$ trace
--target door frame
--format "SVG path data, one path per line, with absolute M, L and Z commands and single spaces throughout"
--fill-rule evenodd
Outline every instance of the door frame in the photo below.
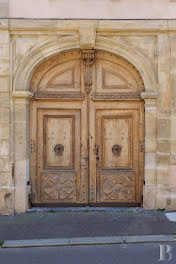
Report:
M 50 51 L 48 55 L 48 40 L 33 48 L 24 55 L 20 63 L 20 66 L 17 70 L 14 77 L 13 90 L 12 94 L 14 111 L 22 111 L 25 113 L 20 135 L 23 137 L 23 145 L 21 145 L 21 140 L 18 136 L 18 133 L 14 129 L 22 120 L 16 115 L 13 121 L 13 133 L 14 143 L 12 147 L 14 149 L 13 153 L 15 161 L 14 167 L 15 189 L 15 207 L 17 212 L 26 211 L 30 203 L 30 191 L 31 187 L 30 185 L 29 154 L 29 150 L 31 146 L 29 138 L 29 103 L 34 97 L 34 92 L 29 91 L 31 78 L 37 66 L 47 59 L 47 58 L 68 50 L 81 48 L 77 43 L 77 37 L 73 36 L 68 39 L 64 37 L 59 40 L 57 39 L 51 43 L 49 47 Z M 132 47 L 126 47 L 124 43 L 120 43 L 116 40 L 106 38 L 97 35 L 95 49 L 102 50 L 113 53 L 114 55 L 121 56 L 127 59 L 140 73 L 145 85 L 145 91 L 141 93 L 141 97 L 145 102 L 145 182 L 148 185 L 144 185 L 144 208 L 155 208 L 155 185 L 150 185 L 149 179 L 151 178 L 150 173 L 151 169 L 147 164 L 148 159 L 152 158 L 154 160 L 152 169 L 153 181 L 156 177 L 156 147 L 151 147 L 151 141 L 153 146 L 156 146 L 157 139 L 156 134 L 158 86 L 151 62 L 145 57 L 145 61 L 142 53 L 138 52 Z M 17 149 L 21 149 L 21 154 L 17 153 Z M 58 51 L 58 43 L 60 43 L 61 48 Z M 152 195 L 152 206 L 149 197 Z M 151 122 L 153 123 L 153 127 L 150 126 Z M 18 202 L 20 205 L 20 210 L 18 207 Z M 43 56 L 41 56 L 41 48 L 42 52 Z M 152 115 L 150 114 L 152 108 Z M 21 172 L 23 176 L 21 179 Z M 21 194 L 19 195 L 19 190 Z
M 34 110 L 35 112 L 39 106 L 37 105 L 40 105 L 40 107 L 44 106 L 47 99 L 47 101 L 51 107 L 47 107 L 48 109 L 57 108 L 59 109 L 60 99 L 54 98 L 38 98 L 38 93 L 36 90 L 35 98 L 36 99 L 32 100 L 31 105 L 34 105 Z M 124 104 L 128 102 L 135 101 L 135 100 L 140 101 L 140 110 L 142 105 L 142 99 L 138 96 L 136 100 L 133 94 L 131 98 L 123 98 L 123 105 Z M 115 203 L 108 202 L 104 203 L 97 202 L 100 206 L 106 204 L 110 206 L 120 206 L 121 203 L 118 202 L 113 202 Z M 89 174 L 88 172 L 88 188 L 88 200 L 91 196 L 91 191 L 92 193 L 91 184 L 91 179 L 89 178 Z M 64 203 L 60 202 L 62 201 L 54 203 L 53 201 L 54 206 L 66 206 L 67 202 L 62 202 Z M 142 123 L 142 131 L 144 131 L 144 122 L 143 117 L 144 119 L 143 111 L 139 111 L 141 112 L 140 119 L 142 114 L 142 120 L 140 120 L 140 123 Z M 142 193 L 142 186 L 141 188 L 144 179 L 143 178 L 143 173 L 142 171 L 142 176 L 140 176 L 140 189 L 140 193 Z M 47 203 L 49 205 L 52 205 L 52 202 L 45 202 L 39 203 L 41 202 L 35 202 L 35 204 L 39 205 L 44 204 L 45 207 Z M 90 199 L 89 201 L 84 204 L 88 205 L 95 204 L 95 200 L 94 199 Z M 142 143 L 144 143 L 144 133 L 140 131 L 140 138 Z M 113 102 L 114 105 L 116 101 L 118 107 L 118 102 L 121 103 L 122 101 L 121 99 L 116 99 Z M 136 202 L 131 202 L 129 205 L 131 204 L 132 207 L 133 203 L 135 207 L 136 203 L 138 205 L 142 203 Z M 93 100 L 92 104 L 97 104 L 95 103 L 102 100 L 94 99 Z M 144 166 L 144 159 L 140 157 L 141 163 L 143 167 Z M 37 121 L 35 116 L 36 112 L 32 114 L 36 124 Z M 97 190 L 94 190 L 94 194 L 96 191 L 95 198 L 97 194 Z M 31 133 L 32 135 L 34 133 L 32 127 Z M 65 99 L 61 102 L 68 101 L 68 99 Z M 33 141 L 36 142 L 35 136 L 33 135 L 34 139 Z M 90 165 L 89 168 L 89 172 L 91 171 L 92 171 Z M 36 159 L 34 155 L 34 160 L 33 158 L 34 164 Z M 104 103 L 107 103 L 109 101 L 104 100 Z M 127 202 L 122 203 L 123 204 L 127 204 L 129 203 Z M 52 102 L 55 102 L 53 106 L 52 107 Z M 90 74 L 90 70 L 88 70 L 89 76 Z M 32 182 L 33 186 L 34 184 L 34 179 Z M 79 203 L 76 203 L 76 207 L 79 204 Z M 90 101 L 89 95 L 87 97 Z M 31 150 L 33 150 L 33 146 L 32 145 Z M 29 121 L 33 123 L 33 120 Z M 143 171 L 143 168 L 139 170 Z M 72 206 L 75 203 L 71 203 Z M 82 205 L 85 203 L 80 203 Z M 87 108 L 90 105 L 88 104 Z M 33 145 L 33 142 L 30 143 Z M 96 185 L 93 184 L 95 187 Z M 34 205 L 33 201 L 32 204 Z M 34 148 L 35 150 L 35 145 Z M 90 152 L 89 155 L 90 157 Z M 96 178 L 95 181 L 97 180 Z M 141 200 L 142 202 L 142 197 Z

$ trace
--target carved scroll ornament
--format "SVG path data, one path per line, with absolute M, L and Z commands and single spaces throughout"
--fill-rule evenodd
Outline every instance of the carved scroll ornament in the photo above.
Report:
M 95 55 L 95 51 L 93 50 L 84 50 L 82 51 L 83 53 L 83 60 L 85 67 L 85 89 L 88 94 L 91 92 L 92 88 L 92 70 L 93 72 L 92 66 L 94 61 Z

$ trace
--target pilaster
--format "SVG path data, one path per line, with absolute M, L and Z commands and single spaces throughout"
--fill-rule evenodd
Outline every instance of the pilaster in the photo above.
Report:
M 156 139 L 157 131 L 157 102 L 158 92 L 154 91 L 150 91 L 152 92 L 142 92 L 141 95 L 145 102 L 145 169 L 144 173 L 145 181 L 143 199 L 143 205 L 145 209 L 155 209 L 156 205 L 155 197 L 156 195 L 157 173 L 157 160 L 156 162 L 157 156 L 156 152 L 157 148 L 157 143 Z
M 12 93 L 14 110 L 13 109 L 14 117 L 14 132 L 13 130 L 14 138 L 14 188 L 15 186 L 14 192 L 15 200 L 14 209 L 16 213 L 25 212 L 28 208 L 28 194 L 30 193 L 29 176 L 29 100 L 33 97 L 33 93 L 28 91 L 15 91 Z

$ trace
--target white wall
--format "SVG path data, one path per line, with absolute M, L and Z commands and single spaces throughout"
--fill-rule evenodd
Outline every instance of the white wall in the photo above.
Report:
M 8 16 L 8 0 L 0 0 L 0 18 L 7 18 Z
M 176 0 L 9 0 L 9 16 L 12 17 L 41 18 L 91 18 L 121 19 L 148 18 L 176 18 Z

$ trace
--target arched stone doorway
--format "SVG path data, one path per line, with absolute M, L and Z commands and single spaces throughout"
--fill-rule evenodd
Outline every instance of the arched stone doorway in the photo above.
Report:
M 30 89 L 35 94 L 34 98 L 30 103 L 30 139 L 31 143 L 30 168 L 30 176 L 32 187 L 32 202 L 36 205 L 80 205 L 84 204 L 101 205 L 139 205 L 142 201 L 142 196 L 144 165 L 144 105 L 140 95 L 144 88 L 143 82 L 136 68 L 125 60 L 108 52 L 88 50 L 82 51 L 76 50 L 63 53 L 44 62 L 38 67 L 34 74 L 31 82 Z

